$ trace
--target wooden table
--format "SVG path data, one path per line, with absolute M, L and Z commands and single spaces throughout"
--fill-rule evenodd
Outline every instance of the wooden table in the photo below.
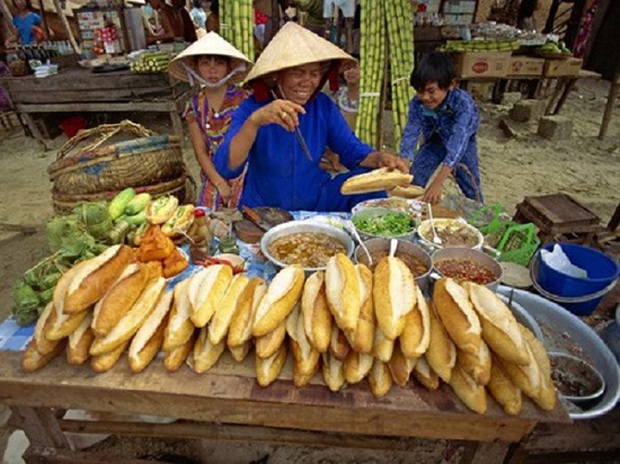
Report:
M 560 112 L 570 93 L 578 80 L 584 79 L 597 80 L 601 79 L 602 75 L 591 71 L 580 69 L 578 76 L 562 77 L 557 78 L 557 81 L 555 89 L 548 103 L 545 113 L 547 115 L 551 114 L 556 115 Z
M 491 455 L 505 457 L 511 445 L 520 441 L 532 431 L 537 423 L 568 423 L 569 419 L 559 403 L 554 411 L 545 413 L 526 400 L 520 417 L 508 417 L 490 398 L 487 414 L 479 415 L 469 411 L 445 385 L 433 393 L 412 384 L 406 389 L 396 387 L 383 399 L 374 399 L 365 383 L 350 387 L 338 393 L 332 393 L 323 385 L 310 385 L 301 389 L 295 388 L 291 381 L 279 380 L 267 388 L 261 388 L 247 372 L 251 359 L 240 365 L 224 360 L 206 374 L 197 375 L 184 366 L 176 374 L 164 371 L 160 360 L 156 360 L 141 374 L 132 374 L 124 358 L 107 374 L 95 374 L 87 367 L 70 367 L 62 356 L 34 374 L 24 374 L 20 368 L 21 353 L 0 351 L 0 401 L 13 410 L 13 423 L 25 431 L 35 452 L 52 448 L 70 453 L 63 431 L 186 438 L 207 438 L 219 440 L 261 441 L 329 446 L 402 449 L 409 437 L 454 439 L 478 442 L 471 457 L 472 462 L 481 462 Z M 169 424 L 150 424 L 131 422 L 99 422 L 66 420 L 61 417 L 66 409 L 169 416 L 179 420 Z
M 182 138 L 183 132 L 183 125 L 179 115 L 177 102 L 187 88 L 187 84 L 177 81 L 172 81 L 167 74 L 136 74 L 129 71 L 121 71 L 109 73 L 92 73 L 89 69 L 77 68 L 61 69 L 59 74 L 45 78 L 37 78 L 33 76 L 17 77 L 5 77 L 0 80 L 7 90 L 15 110 L 23 119 L 34 137 L 47 148 L 45 136 L 35 121 L 34 116 L 46 113 L 115 112 L 160 112 L 169 113 L 174 133 Z

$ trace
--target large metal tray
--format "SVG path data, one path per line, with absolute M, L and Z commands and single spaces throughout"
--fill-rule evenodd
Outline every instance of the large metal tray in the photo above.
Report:
M 561 351 L 572 353 L 567 347 L 566 340 L 569 339 L 571 344 L 579 348 L 581 357 L 590 363 L 603 374 L 606 384 L 606 390 L 601 399 L 588 407 L 581 410 L 575 409 L 569 412 L 569 416 L 576 420 L 596 418 L 605 414 L 614 408 L 620 398 L 620 368 L 613 354 L 597 334 L 588 326 L 577 317 L 557 304 L 532 293 L 523 290 L 515 289 L 513 299 L 518 303 L 535 319 L 543 331 L 543 342 L 548 351 Z M 510 287 L 500 286 L 499 293 L 508 296 L 512 289 Z

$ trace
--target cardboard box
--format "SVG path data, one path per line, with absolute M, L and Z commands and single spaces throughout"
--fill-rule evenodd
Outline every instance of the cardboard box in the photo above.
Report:
M 508 72 L 508 76 L 542 76 L 545 64 L 545 59 L 541 58 L 535 58 L 523 56 L 513 56 L 511 59 L 510 66 Z
M 565 60 L 560 60 L 548 59 L 545 64 L 544 71 L 544 77 L 564 77 L 577 76 L 582 66 L 582 59 L 574 58 L 570 58 Z
M 457 76 L 461 78 L 498 77 L 503 77 L 507 75 L 510 64 L 511 52 L 465 52 L 454 55 L 454 65 Z

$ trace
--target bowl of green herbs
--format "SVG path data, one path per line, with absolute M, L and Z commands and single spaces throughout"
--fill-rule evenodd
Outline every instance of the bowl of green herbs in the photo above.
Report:
M 373 238 L 396 238 L 404 240 L 413 240 L 415 231 L 416 224 L 413 218 L 409 213 L 382 208 L 373 208 L 356 212 L 352 215 L 351 220 L 363 241 Z

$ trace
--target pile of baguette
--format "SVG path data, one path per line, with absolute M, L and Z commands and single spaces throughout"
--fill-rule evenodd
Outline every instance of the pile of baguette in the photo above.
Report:
M 432 301 L 427 302 L 406 265 L 399 258 L 385 257 L 377 265 L 373 274 L 365 265 L 355 265 L 342 253 L 330 258 L 326 270 L 306 277 L 301 267 L 291 266 L 282 269 L 270 283 L 233 272 L 231 266 L 219 264 L 200 269 L 170 289 L 164 279 L 145 264 L 132 261 L 132 251 L 116 245 L 94 259 L 79 264 L 63 275 L 54 292 L 54 297 L 37 323 L 34 336 L 23 357 L 23 369 L 29 373 L 42 367 L 66 347 L 67 361 L 76 366 L 89 361 L 94 372 L 106 372 L 126 353 L 131 370 L 142 372 L 162 350 L 165 369 L 176 372 L 185 362 L 196 374 L 210 370 L 227 348 L 239 363 L 254 349 L 256 381 L 265 387 L 279 377 L 290 350 L 293 358 L 293 382 L 298 388 L 310 383 L 320 368 L 326 386 L 334 392 L 367 378 L 370 390 L 377 398 L 386 395 L 395 383 L 405 388 L 411 375 L 430 391 L 439 388 L 440 379 L 449 384 L 466 406 L 481 414 L 487 410 L 487 390 L 509 415 L 520 414 L 523 393 L 545 410 L 554 409 L 555 397 L 546 350 L 530 331 L 518 323 L 503 302 L 486 287 L 469 283 L 460 285 L 451 279 L 441 279 L 435 284 Z

